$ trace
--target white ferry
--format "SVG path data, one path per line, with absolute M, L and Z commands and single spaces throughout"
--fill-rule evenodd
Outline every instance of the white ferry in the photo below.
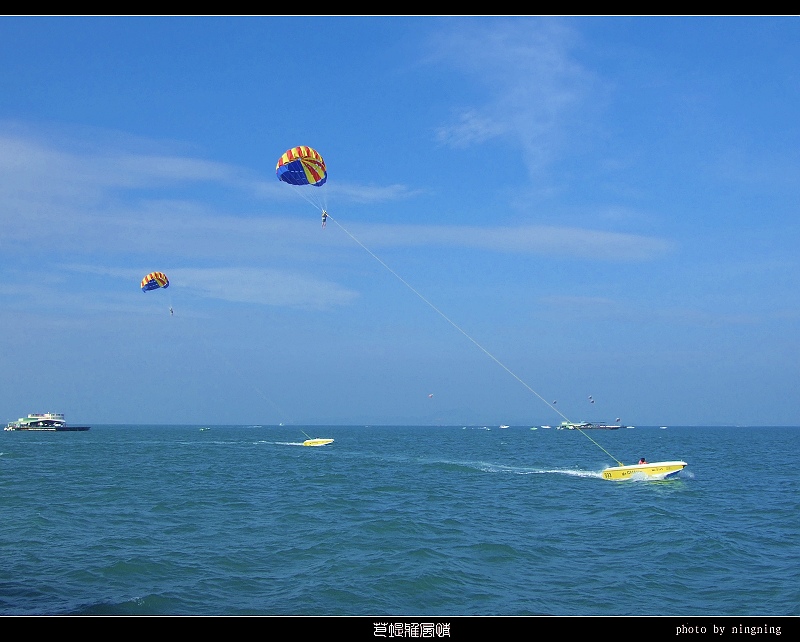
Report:
M 9 422 L 4 429 L 6 431 L 85 431 L 89 430 L 89 426 L 70 426 L 66 423 L 64 413 L 31 413 L 27 417 L 18 419 L 17 421 Z
M 581 430 L 594 429 L 600 429 L 615 430 L 621 428 L 621 424 L 610 424 L 602 422 L 596 423 L 585 421 L 579 423 L 564 421 L 557 429 Z

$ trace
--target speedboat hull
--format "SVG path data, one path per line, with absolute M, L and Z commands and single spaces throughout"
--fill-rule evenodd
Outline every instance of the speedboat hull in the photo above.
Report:
M 688 465 L 682 461 L 669 461 L 667 462 L 655 462 L 651 463 L 612 467 L 607 468 L 602 471 L 602 478 L 610 480 L 645 479 L 661 480 L 675 475 Z
M 317 438 L 312 439 L 308 439 L 303 442 L 303 446 L 322 446 L 333 442 L 335 439 Z

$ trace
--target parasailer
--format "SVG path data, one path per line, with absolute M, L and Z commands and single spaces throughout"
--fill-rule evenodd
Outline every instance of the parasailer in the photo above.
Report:
M 295 189 L 297 194 L 322 211 L 322 226 L 324 229 L 329 216 L 327 209 L 327 189 L 322 189 L 328 177 L 326 164 L 322 156 L 313 148 L 306 146 L 298 146 L 289 149 L 279 158 L 276 167 L 276 175 L 278 179 Z
M 276 174 L 279 180 L 292 185 L 309 185 L 320 187 L 327 181 L 327 172 L 325 162 L 320 154 L 312 148 L 307 146 L 297 146 L 286 151 L 279 159 L 276 166 Z
M 144 277 L 141 282 L 141 290 L 144 292 L 161 288 L 165 288 L 169 287 L 169 281 L 166 275 L 161 272 L 152 272 Z
M 169 287 L 169 278 L 162 272 L 151 272 L 144 277 L 141 282 L 141 288 L 143 292 L 160 289 L 165 289 Z M 174 312 L 170 301 L 169 310 L 170 315 L 173 316 Z

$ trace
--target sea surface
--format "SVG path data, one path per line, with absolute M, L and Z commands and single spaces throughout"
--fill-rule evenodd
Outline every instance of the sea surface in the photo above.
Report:
M 3 432 L 0 436 L 0 615 L 565 616 L 800 616 L 800 427 L 642 427 L 579 432 L 523 426 L 221 426 L 93 425 L 88 432 Z M 644 455 L 649 461 L 682 460 L 689 464 L 677 477 L 662 481 L 606 481 L 599 474 L 616 459 L 632 464 Z M 302 447 L 306 434 L 336 440 L 323 447 Z

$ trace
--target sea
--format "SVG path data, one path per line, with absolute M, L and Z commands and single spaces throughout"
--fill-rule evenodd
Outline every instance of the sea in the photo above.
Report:
M 488 621 L 494 626 L 516 618 L 602 619 L 601 628 L 641 618 L 673 635 L 680 624 L 712 636 L 712 624 L 740 634 L 779 636 L 797 628 L 800 604 L 800 427 L 690 426 L 641 426 L 611 430 L 560 430 L 538 426 L 238 425 L 94 425 L 86 432 L 1 432 L 0 437 L 0 616 L 273 616 L 355 627 L 349 638 L 442 637 L 465 639 Z M 681 460 L 689 465 L 668 480 L 605 481 L 600 471 L 617 463 L 635 464 L 641 456 L 651 462 Z M 320 448 L 301 445 L 308 436 L 335 440 Z

